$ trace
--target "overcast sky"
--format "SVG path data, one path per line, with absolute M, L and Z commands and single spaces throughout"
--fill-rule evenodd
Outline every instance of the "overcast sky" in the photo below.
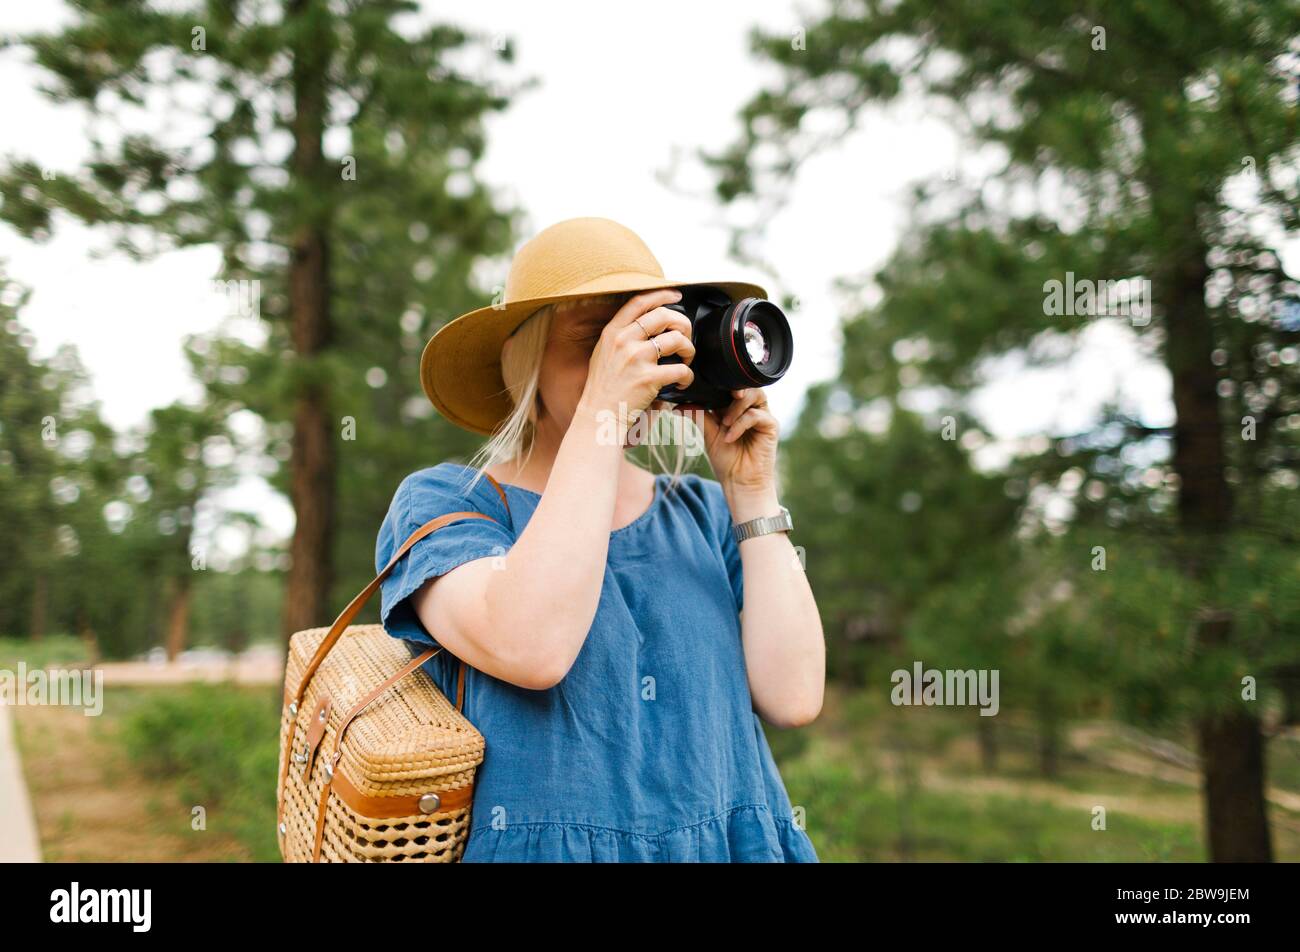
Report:
M 727 260 L 723 213 L 706 193 L 707 178 L 688 167 L 680 182 L 693 194 L 668 189 L 658 179 L 679 151 L 734 141 L 738 109 L 773 74 L 747 53 L 746 34 L 754 24 L 791 34 L 800 24 L 795 4 L 779 0 L 724 4 L 671 0 L 640 8 L 591 0 L 559 4 L 466 0 L 437 4 L 439 15 L 484 33 L 512 37 L 518 58 L 505 77 L 536 77 L 540 84 L 489 121 L 489 148 L 479 176 L 527 214 L 525 236 L 566 217 L 597 215 L 621 221 L 643 236 L 671 277 L 755 279 L 773 294 L 797 294 L 799 305 L 790 315 L 796 338 L 795 361 L 787 378 L 771 389 L 771 403 L 788 428 L 807 385 L 835 373 L 839 343 L 836 327 L 846 307 L 831 288 L 836 278 L 867 274 L 882 263 L 899 237 L 911 183 L 943 175 L 963 162 L 960 145 L 942 123 L 909 106 L 870 116 L 860 130 L 804 168 L 785 209 L 769 222 L 761 252 L 779 271 L 779 282 Z M 10 275 L 35 292 L 22 316 L 44 357 L 65 341 L 76 343 L 108 420 L 118 428 L 140 423 L 150 409 L 198 392 L 180 353 L 183 335 L 211 330 L 223 315 L 223 303 L 202 294 L 220 263 L 215 249 L 196 249 L 137 264 L 115 254 L 94 258 L 108 238 L 65 221 L 47 245 L 31 245 L 0 225 L 0 256 Z M 1099 403 L 1121 391 L 1148 423 L 1168 423 L 1172 417 L 1167 374 L 1139 357 L 1119 322 L 1102 322 L 1073 363 L 1061 370 L 1014 374 L 992 385 L 975 404 L 994 433 L 1007 438 L 1082 426 Z M 73 168 L 85 153 L 82 118 L 74 109 L 52 105 L 35 91 L 36 73 L 19 53 L 0 53 L 0 87 L 6 91 L 5 122 L 0 123 L 0 154 L 28 156 L 54 170 Z M 56 26 L 66 15 L 61 3 L 6 4 L 0 22 L 4 32 Z M 287 532 L 293 523 L 288 504 L 263 488 L 241 485 L 238 505 L 258 509 L 277 532 Z

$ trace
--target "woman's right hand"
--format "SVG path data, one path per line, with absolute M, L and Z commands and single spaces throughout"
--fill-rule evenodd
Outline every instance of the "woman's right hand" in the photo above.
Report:
M 696 354 L 691 338 L 691 323 L 682 313 L 663 307 L 681 300 L 681 292 L 674 289 L 662 289 L 636 295 L 626 302 L 607 323 L 592 354 L 581 404 L 594 412 L 616 413 L 623 436 L 643 411 L 652 405 L 662 387 L 673 383 L 685 389 L 693 382 L 694 374 L 688 365 Z M 683 362 L 659 365 L 659 357 L 679 353 Z

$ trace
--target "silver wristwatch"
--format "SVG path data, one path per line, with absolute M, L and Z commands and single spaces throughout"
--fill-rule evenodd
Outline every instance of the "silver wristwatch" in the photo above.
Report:
M 789 511 L 785 506 L 780 506 L 780 513 L 775 516 L 762 517 L 750 520 L 732 527 L 737 543 L 753 537 L 775 532 L 792 530 L 793 526 L 792 519 Z

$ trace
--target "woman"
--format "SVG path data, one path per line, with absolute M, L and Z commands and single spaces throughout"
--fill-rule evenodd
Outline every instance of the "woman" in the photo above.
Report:
M 435 334 L 421 359 L 424 388 L 443 415 L 469 430 L 494 436 L 481 450 L 482 470 L 445 461 L 402 481 L 379 533 L 376 560 L 381 567 L 415 527 L 443 513 L 473 509 L 492 517 L 451 523 L 415 545 L 382 586 L 381 618 L 391 635 L 444 648 L 427 666 L 443 693 L 455 697 L 456 658 L 469 664 L 464 713 L 486 738 L 486 753 L 477 775 L 466 861 L 818 861 L 773 762 L 759 718 L 784 728 L 807 725 L 821 711 L 825 648 L 817 608 L 794 548 L 783 530 L 735 541 L 732 524 L 779 514 L 775 476 L 778 430 L 761 389 L 739 391 L 723 413 L 675 407 L 655 399 L 665 384 L 690 385 L 694 352 L 687 318 L 663 306 L 681 299 L 637 235 L 607 219 L 574 219 L 548 228 L 523 247 L 512 264 L 504 303 L 464 315 Z M 684 447 L 679 441 L 675 473 L 652 475 L 626 459 L 625 448 L 641 440 L 640 413 L 665 414 L 665 423 L 698 417 L 716 481 L 681 472 Z M 735 295 L 766 296 L 752 285 L 710 282 Z

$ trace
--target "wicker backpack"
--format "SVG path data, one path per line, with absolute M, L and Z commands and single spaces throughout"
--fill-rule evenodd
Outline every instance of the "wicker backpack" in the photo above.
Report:
M 379 575 L 349 603 L 330 628 L 307 629 L 291 636 L 285 674 L 284 711 L 281 724 L 277 797 L 280 851 L 285 862 L 458 862 L 469 834 L 475 772 L 484 755 L 485 739 L 462 714 L 467 666 L 460 661 L 454 708 L 421 666 L 443 648 L 429 649 L 412 658 L 405 644 L 378 625 L 348 625 L 412 545 L 445 525 L 466 518 L 492 518 L 476 511 L 448 513 L 421 526 L 405 541 Z M 505 502 L 501 486 L 488 476 Z

